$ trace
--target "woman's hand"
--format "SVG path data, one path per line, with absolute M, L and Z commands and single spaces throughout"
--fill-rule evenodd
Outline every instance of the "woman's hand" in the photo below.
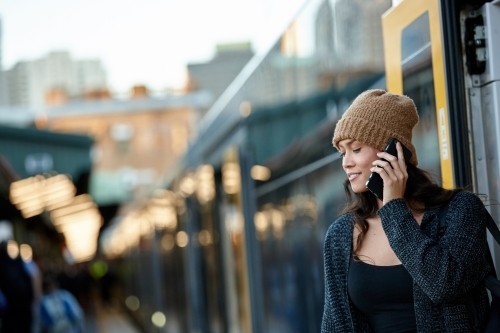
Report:
M 383 203 L 384 205 L 391 200 L 401 198 L 403 198 L 406 188 L 406 183 L 408 178 L 407 169 L 402 147 L 400 142 L 397 142 L 396 147 L 398 155 L 397 157 L 385 152 L 381 152 L 377 153 L 378 157 L 386 160 L 387 161 L 377 160 L 372 163 L 375 166 L 371 168 L 372 172 L 378 173 L 381 177 L 384 183 L 383 194 Z

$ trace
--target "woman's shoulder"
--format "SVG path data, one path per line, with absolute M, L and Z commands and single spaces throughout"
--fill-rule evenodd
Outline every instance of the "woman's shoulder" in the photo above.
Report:
M 327 237 L 330 235 L 338 234 L 342 234 L 346 232 L 352 232 L 353 224 L 353 215 L 352 213 L 348 213 L 342 215 L 330 225 L 330 226 L 327 233 Z
M 450 201 L 450 205 L 456 208 L 469 208 L 473 207 L 478 208 L 483 208 L 484 206 L 483 202 L 482 201 L 479 196 L 469 191 L 464 190 L 455 194 L 451 200 Z
M 350 245 L 349 245 L 352 240 L 353 220 L 353 214 L 345 214 L 341 216 L 331 224 L 327 232 L 324 243 L 326 252 L 330 251 L 342 253 L 346 251 L 346 249 L 350 249 Z

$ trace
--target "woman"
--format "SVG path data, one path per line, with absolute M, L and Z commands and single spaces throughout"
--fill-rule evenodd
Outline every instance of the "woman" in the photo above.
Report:
M 390 94 L 382 90 L 369 90 L 359 95 L 339 121 L 334 132 L 333 145 L 342 153 L 342 164 L 348 178 L 345 184 L 348 202 L 342 216 L 330 226 L 325 241 L 324 253 L 325 267 L 325 304 L 321 332 L 472 332 L 464 294 L 474 288 L 474 304 L 481 323 L 485 322 L 488 306 L 488 298 L 484 287 L 477 287 L 490 269 L 483 255 L 486 245 L 486 230 L 483 220 L 484 206 L 478 197 L 466 191 L 444 189 L 432 182 L 425 172 L 417 168 L 418 160 L 412 141 L 412 129 L 418 122 L 417 110 L 412 100 L 406 96 Z M 365 185 L 372 171 L 378 173 L 383 181 L 383 201 L 367 190 Z M 446 229 L 444 235 L 439 236 L 439 209 L 449 201 L 449 209 L 446 216 Z M 397 139 L 397 156 L 382 152 L 387 142 L 393 137 Z M 406 165 L 401 143 L 413 153 Z

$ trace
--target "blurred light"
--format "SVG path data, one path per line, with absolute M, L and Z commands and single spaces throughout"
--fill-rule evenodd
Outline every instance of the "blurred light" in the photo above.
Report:
M 254 217 L 254 221 L 256 229 L 259 232 L 265 232 L 267 229 L 269 225 L 269 223 L 265 213 L 263 212 L 257 212 Z
M 255 180 L 263 181 L 267 181 L 271 176 L 271 172 L 270 169 L 264 166 L 256 165 L 254 165 L 251 169 L 251 177 Z
M 161 312 L 157 311 L 159 312 L 156 312 L 152 315 L 151 320 L 154 325 L 160 328 L 164 327 L 166 323 L 166 319 L 165 315 Z
M 242 214 L 239 211 L 235 210 L 230 210 L 226 215 L 225 221 L 226 227 L 230 232 L 234 235 L 240 234 L 243 231 L 244 221 Z
M 169 234 L 166 234 L 162 237 L 161 242 L 162 247 L 165 251 L 169 251 L 172 250 L 175 244 L 175 239 L 173 235 Z
M 107 272 L 108 270 L 108 266 L 104 261 L 100 260 L 95 262 L 90 266 L 90 273 L 95 279 L 99 279 L 104 276 Z
M 138 298 L 135 296 L 128 296 L 125 301 L 126 306 L 131 310 L 134 311 L 138 310 L 140 306 L 140 302 Z
M 293 202 L 293 198 L 288 198 L 284 207 L 284 213 L 286 214 L 286 218 L 289 220 L 293 220 L 295 218 L 296 214 L 296 208 Z
M 39 175 L 11 183 L 10 189 L 10 200 L 21 212 L 24 218 L 31 217 L 42 213 L 44 209 L 51 210 L 66 204 L 70 201 L 76 192 L 76 188 L 70 179 L 65 175 L 44 175 L 46 176 Z
M 134 246 L 138 244 L 140 240 L 141 232 L 140 234 L 141 227 L 140 222 L 134 214 L 131 216 L 127 216 L 123 221 L 118 229 L 113 235 L 114 236 L 115 243 L 118 243 L 122 245 L 130 246 Z
M 149 238 L 153 236 L 154 232 L 154 226 L 152 222 L 146 217 L 144 213 L 142 213 L 139 217 L 138 219 L 140 224 L 140 235 L 144 237 L 148 237 Z
M 84 194 L 74 197 L 70 204 L 67 205 L 54 210 L 51 213 L 51 217 L 55 220 L 62 217 L 66 216 L 71 215 L 78 212 L 87 210 L 95 207 L 95 202 L 94 204 L 90 196 L 91 195 Z
M 56 176 L 45 179 L 45 188 L 43 197 L 45 202 L 46 207 L 48 210 L 52 210 L 61 206 L 65 205 L 73 198 L 76 193 L 76 189 L 72 181 L 65 175 L 56 175 Z
M 251 103 L 247 101 L 243 101 L 240 105 L 240 108 L 239 108 L 241 116 L 246 118 L 247 117 L 250 115 L 252 110 Z
M 19 249 L 18 244 L 17 242 L 13 240 L 9 240 L 7 244 L 7 252 L 10 258 L 14 259 L 18 257 L 19 253 Z
M 185 177 L 182 178 L 180 182 L 179 187 L 180 190 L 182 195 L 186 197 L 192 195 L 196 189 L 196 184 L 194 180 L 194 176 L 192 173 L 188 173 Z
M 281 52 L 285 58 L 296 58 L 300 56 L 299 51 L 299 47 L 297 41 L 297 21 L 294 20 L 288 27 L 286 31 L 283 34 L 281 38 Z
M 31 262 L 33 254 L 33 252 L 31 246 L 27 244 L 21 244 L 20 247 L 20 255 L 23 261 L 27 262 Z
M 239 192 L 240 188 L 240 172 L 239 165 L 234 162 L 230 162 L 224 164 L 222 168 L 222 179 L 224 191 L 229 194 L 235 194 Z
M 202 246 L 206 246 L 212 243 L 212 237 L 209 231 L 207 230 L 201 230 L 198 236 L 199 240 L 199 242 Z
M 66 244 L 69 252 L 76 262 L 80 262 L 89 260 L 94 256 L 97 249 L 97 240 L 100 228 L 102 224 L 102 218 L 97 208 L 90 195 L 83 194 L 73 198 L 70 203 L 65 206 L 54 209 L 50 214 L 54 225 L 59 232 L 63 233 L 66 240 Z
M 285 219 L 284 214 L 280 211 L 276 209 L 271 209 L 270 214 L 271 218 L 271 222 L 273 226 L 273 233 L 275 237 L 279 239 L 283 237 L 283 230 L 285 223 Z
M 206 203 L 210 201 L 214 198 L 215 194 L 215 189 L 214 168 L 210 165 L 202 165 L 197 168 L 196 174 L 196 178 L 198 182 L 196 192 L 198 200 L 202 203 Z
M 176 202 L 176 209 L 178 214 L 181 215 L 185 213 L 186 211 L 186 203 L 184 199 L 180 196 L 179 196 Z
M 189 238 L 186 232 L 182 231 L 179 231 L 176 236 L 176 242 L 178 246 L 182 248 L 187 246 L 189 242 Z
M 67 175 L 47 174 L 28 178 L 12 183 L 10 187 L 10 200 L 21 212 L 24 218 L 28 218 L 40 214 L 45 210 L 49 211 L 53 223 L 57 230 L 63 233 L 67 243 L 67 249 L 75 261 L 84 261 L 92 258 L 97 247 L 97 240 L 99 229 L 102 224 L 102 218 L 91 196 L 86 193 L 75 197 L 76 189 L 71 179 Z
M 152 221 L 156 229 L 161 230 L 167 228 L 172 229 L 176 227 L 177 223 L 177 217 L 175 207 L 176 200 L 177 198 L 176 194 L 170 191 L 158 189 L 154 191 L 153 196 L 148 203 L 147 209 L 149 217 Z

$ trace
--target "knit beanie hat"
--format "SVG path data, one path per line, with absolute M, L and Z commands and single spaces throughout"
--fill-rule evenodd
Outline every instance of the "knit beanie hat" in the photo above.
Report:
M 339 150 L 339 142 L 346 139 L 354 139 L 364 143 L 381 151 L 384 149 L 390 138 L 394 137 L 398 140 L 412 152 L 412 156 L 409 161 L 410 164 L 417 165 L 418 161 L 416 151 L 412 141 L 412 129 L 418 123 L 419 119 L 415 105 L 412 99 L 403 95 L 397 95 L 389 93 L 383 90 L 369 90 L 360 94 L 353 102 L 344 114 L 337 124 L 334 132 L 333 145 Z

